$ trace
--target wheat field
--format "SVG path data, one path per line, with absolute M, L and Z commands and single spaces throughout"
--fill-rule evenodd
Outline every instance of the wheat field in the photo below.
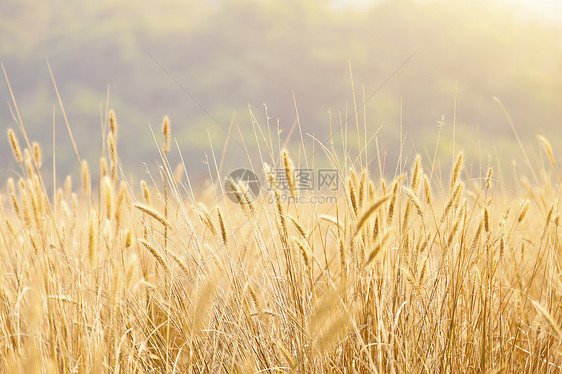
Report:
M 92 166 L 76 154 L 81 170 L 81 180 L 66 179 L 65 185 L 47 190 L 44 179 L 51 171 L 42 169 L 41 145 L 30 142 L 23 126 L 7 134 L 18 168 L 2 187 L 0 213 L 0 371 L 4 373 L 323 373 L 560 372 L 562 366 L 560 193 L 562 173 L 548 141 L 540 136 L 535 148 L 543 148 L 534 161 L 525 156 L 529 176 L 507 186 L 491 167 L 475 177 L 473 160 L 463 152 L 454 155 L 449 177 L 434 174 L 435 160 L 401 157 L 394 179 L 384 180 L 378 173 L 351 162 L 342 163 L 335 150 L 324 150 L 330 167 L 336 170 L 341 184 L 328 203 L 312 202 L 313 192 L 296 188 L 296 169 L 303 164 L 273 142 L 253 169 L 270 187 L 254 199 L 246 184 L 230 180 L 224 185 L 217 175 L 205 191 L 193 191 L 187 176 L 167 162 L 171 149 L 170 121 L 165 117 L 160 135 L 161 171 L 140 182 L 125 177 L 118 156 L 118 124 L 111 110 L 99 162 Z

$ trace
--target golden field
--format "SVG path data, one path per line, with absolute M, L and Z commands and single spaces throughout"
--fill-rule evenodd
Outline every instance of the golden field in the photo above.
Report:
M 401 157 L 393 178 L 382 179 L 377 171 L 366 169 L 366 160 L 342 159 L 334 149 L 323 149 L 329 164 L 338 173 L 340 188 L 332 193 L 330 203 L 309 202 L 316 192 L 297 189 L 295 171 L 307 161 L 306 151 L 296 161 L 272 140 L 253 164 L 255 172 L 270 185 L 254 200 L 245 184 L 234 181 L 223 183 L 216 160 L 211 162 L 212 182 L 203 192 L 193 190 L 188 177 L 167 162 L 171 143 L 169 121 L 164 119 L 163 134 L 158 134 L 161 170 L 136 183 L 121 168 L 118 155 L 119 130 L 113 112 L 109 112 L 100 162 L 90 165 L 76 154 L 83 177 L 47 189 L 44 179 L 51 171 L 41 171 L 41 145 L 30 143 L 22 125 L 17 132 L 9 130 L 7 140 L 19 167 L 3 185 L 0 209 L 0 371 L 6 373 L 257 373 L 319 373 L 560 372 L 562 363 L 560 201 L 562 172 L 547 139 L 523 145 L 543 148 L 532 159 L 521 145 L 524 162 L 521 181 L 505 185 L 493 168 L 480 169 L 466 153 L 455 153 L 449 177 L 436 173 L 436 159 Z M 226 190 L 236 199 L 238 204 L 225 197 Z

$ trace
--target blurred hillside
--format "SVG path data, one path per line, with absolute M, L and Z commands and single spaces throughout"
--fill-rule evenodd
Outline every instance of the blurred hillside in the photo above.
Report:
M 399 147 L 400 126 L 402 122 L 406 150 L 432 156 L 439 129 L 437 123 L 442 122 L 441 151 L 451 151 L 455 94 L 456 90 L 456 142 L 468 151 L 479 148 L 482 158 L 519 154 L 510 126 L 493 96 L 500 97 L 522 137 L 533 142 L 537 133 L 545 135 L 556 149 L 562 152 L 562 26 L 527 17 L 504 1 L 495 5 L 482 1 L 381 1 L 358 8 L 347 8 L 321 0 L 155 1 L 143 0 L 63 2 L 59 0 L 0 2 L 0 58 L 7 70 L 26 129 L 33 140 L 40 140 L 45 148 L 47 168 L 51 155 L 53 111 L 57 130 L 57 169 L 67 171 L 77 167 L 45 62 L 50 61 L 81 155 L 95 163 L 101 148 L 101 127 L 109 89 L 109 107 L 115 109 L 120 126 L 120 156 L 129 170 L 143 171 L 142 163 L 159 159 L 149 125 L 158 133 L 163 115 L 170 115 L 173 131 L 190 169 L 197 173 L 207 170 L 204 154 L 210 154 L 209 135 L 219 156 L 227 136 L 224 130 L 233 124 L 228 160 L 239 160 L 245 153 L 240 133 L 251 152 L 255 145 L 249 105 L 261 126 L 266 126 L 264 102 L 274 131 L 278 120 L 284 138 L 296 119 L 294 95 L 305 140 L 312 148 L 311 134 L 322 141 L 328 140 L 330 120 L 335 131 L 342 123 L 350 128 L 349 144 L 357 147 L 351 133 L 356 127 L 350 73 L 351 68 L 358 107 L 415 51 L 415 55 L 358 111 L 361 129 L 366 118 L 368 138 L 382 125 L 378 143 L 388 154 L 388 170 Z M 17 127 L 10 113 L 10 95 L 3 78 L 0 84 L 0 121 L 2 128 Z M 0 173 L 13 175 L 15 166 L 5 140 L 0 152 L 0 161 L 10 166 Z M 341 133 L 334 137 L 336 144 L 343 142 Z M 225 167 L 243 166 L 227 160 Z M 368 153 L 374 154 L 375 142 L 371 142 Z M 301 141 L 297 130 L 291 139 Z

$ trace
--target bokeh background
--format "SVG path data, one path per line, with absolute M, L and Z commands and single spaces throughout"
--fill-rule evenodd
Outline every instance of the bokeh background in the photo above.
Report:
M 471 156 L 496 166 L 521 154 L 506 117 L 494 97 L 501 99 L 524 143 L 538 150 L 537 133 L 547 137 L 555 149 L 562 150 L 562 3 L 554 1 L 401 0 L 371 1 L 270 0 L 159 1 L 145 0 L 97 1 L 27 0 L 13 1 L 1 0 L 0 5 L 0 56 L 10 81 L 28 134 L 43 145 L 46 169 L 51 166 L 53 117 L 56 125 L 57 165 L 58 174 L 76 173 L 78 169 L 46 63 L 50 62 L 81 156 L 97 166 L 102 144 L 102 126 L 107 104 L 115 110 L 119 124 L 119 154 L 127 173 L 143 173 L 147 165 L 159 159 L 156 147 L 163 115 L 170 116 L 173 132 L 192 178 L 206 176 L 212 145 L 219 158 L 231 127 L 231 137 L 223 170 L 249 165 L 243 144 L 251 155 L 256 154 L 255 126 L 267 131 L 267 117 L 272 135 L 279 133 L 285 142 L 298 114 L 306 147 L 319 149 L 312 136 L 325 143 L 332 130 L 343 126 L 343 132 L 334 137 L 336 147 L 346 142 L 352 153 L 357 151 L 356 122 L 367 139 L 376 133 L 386 172 L 393 173 L 402 133 L 404 154 L 420 153 L 431 160 L 441 130 L 438 153 L 452 159 L 453 142 Z M 0 82 L 0 123 L 3 130 L 18 127 L 10 112 L 14 108 L 3 76 Z M 0 177 L 13 176 L 17 171 L 6 139 L 0 149 Z M 374 138 L 368 145 L 369 162 L 378 165 Z M 291 134 L 289 148 L 302 141 L 297 130 Z M 359 109 L 355 118 L 353 92 Z

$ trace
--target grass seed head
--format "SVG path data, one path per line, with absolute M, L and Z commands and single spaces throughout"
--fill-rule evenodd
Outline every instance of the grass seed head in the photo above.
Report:
M 83 183 L 83 187 L 85 196 L 89 196 L 90 194 L 90 175 L 87 161 L 86 160 L 82 160 L 81 169 Z
M 418 214 L 418 215 L 422 216 L 423 215 L 421 205 L 414 191 L 406 187 L 403 187 L 404 191 L 408 197 L 409 198 L 409 202 L 415 207 Z
M 12 150 L 13 153 L 16 160 L 19 164 L 22 164 L 23 160 L 21 149 L 17 138 L 13 130 L 11 129 L 12 128 L 8 129 L 8 136 Z
M 209 213 L 205 206 L 201 203 L 198 203 L 198 212 L 201 219 L 208 228 L 213 235 L 214 236 L 218 236 L 218 233 L 213 223 Z
M 295 199 L 297 195 L 296 186 L 294 172 L 292 163 L 288 156 L 287 150 L 283 150 L 283 159 L 285 171 L 285 173 L 287 180 L 288 186 L 291 194 Z
M 162 151 L 165 153 L 169 152 L 170 148 L 170 138 L 171 136 L 170 121 L 168 116 L 165 116 L 163 120 L 162 129 L 163 134 L 164 138 L 164 142 L 162 146 Z
M 116 140 L 115 135 L 111 132 L 110 132 L 107 139 L 110 155 L 110 159 L 113 165 L 117 163 L 117 155 Z
M 147 184 L 145 180 L 141 180 L 141 190 L 143 195 L 144 201 L 147 206 L 149 206 L 151 205 L 151 201 L 150 192 L 148 188 Z
M 382 207 L 385 202 L 393 196 L 389 194 L 379 199 L 372 204 L 371 205 L 363 214 L 359 220 L 356 226 L 354 236 L 353 234 L 352 238 L 356 236 L 360 232 L 362 228 L 370 217 Z
M 220 228 L 221 236 L 222 240 L 224 245 L 227 245 L 228 239 L 223 217 L 221 213 L 221 211 L 219 207 L 217 207 L 217 214 Z
M 347 267 L 347 255 L 345 247 L 342 238 L 340 238 L 339 241 L 340 264 L 343 279 L 347 278 L 346 277 Z
M 387 218 L 387 225 L 391 224 L 394 214 L 395 205 L 398 193 L 399 181 L 395 181 L 393 188 L 392 197 L 389 206 Z
M 306 267 L 308 269 L 310 268 L 310 264 L 309 255 L 307 250 L 302 242 L 297 238 L 293 238 L 293 240 L 296 245 L 300 250 L 302 256 Z
M 307 236 L 307 235 L 304 229 L 300 224 L 294 217 L 290 216 L 288 216 L 291 221 L 303 239 L 306 240 Z
M 40 144 L 36 142 L 33 142 L 32 145 L 33 148 L 34 160 L 37 166 L 37 168 L 40 168 L 42 164 L 42 150 Z
M 19 216 L 20 212 L 20 208 L 17 197 L 16 197 L 14 181 L 10 176 L 7 183 L 9 192 L 13 207 L 17 215 Z
M 369 201 L 370 201 L 374 200 L 376 191 L 375 187 L 372 181 L 370 179 L 368 182 L 368 189 Z M 385 194 L 384 192 L 383 194 Z
M 363 201 L 364 203 L 366 185 L 368 177 L 366 170 L 363 170 L 361 174 L 361 178 L 359 184 L 358 203 L 358 207 L 361 208 L 363 207 Z
M 147 206 L 140 204 L 134 204 L 133 206 L 137 209 L 146 214 L 150 216 L 159 222 L 164 226 L 171 227 L 171 226 L 167 220 L 159 213 L 155 210 L 148 206 Z
M 123 180 L 120 184 L 119 192 L 116 206 L 115 211 L 115 218 L 117 226 L 117 227 L 121 227 L 122 222 L 123 218 L 122 216 L 124 211 L 124 204 L 128 199 L 128 195 L 127 186 L 126 184 Z
M 108 170 L 107 159 L 106 161 L 105 157 L 101 157 L 100 160 L 100 177 L 103 178 L 107 176 L 108 174 Z
M 107 220 L 111 220 L 112 219 L 113 207 L 113 190 L 112 183 L 109 177 L 105 177 L 102 182 L 102 187 L 103 195 L 105 203 L 106 215 Z
M 429 180 L 427 176 L 427 175 L 424 174 L 424 187 L 426 200 L 427 204 L 431 204 L 431 189 Z
M 453 191 L 458 179 L 460 172 L 462 168 L 463 156 L 463 152 L 460 152 L 458 156 L 457 155 L 457 160 L 453 169 L 451 177 L 450 185 L 451 191 Z
M 69 199 L 72 192 L 72 177 L 69 175 L 68 175 L 65 180 L 64 188 L 65 186 L 64 195 L 65 199 Z
M 376 259 L 380 258 L 380 256 L 385 248 L 390 238 L 391 233 L 392 233 L 391 229 L 388 229 L 381 237 L 380 241 L 370 253 L 366 260 L 365 266 L 367 266 L 374 262 Z
M 143 239 L 140 239 L 140 243 L 148 250 L 161 266 L 165 269 L 167 274 L 170 274 L 170 268 L 164 258 L 160 253 L 152 244 L 147 241 Z
M 486 181 L 486 187 L 488 190 L 491 186 L 491 179 L 493 171 L 494 170 L 490 167 L 488 170 Z
M 90 214 L 89 220 L 88 251 L 88 257 L 91 265 L 94 266 L 97 251 L 98 233 L 98 222 L 95 209 L 91 209 Z
M 356 184 L 352 181 L 351 177 L 348 182 L 349 188 L 349 196 L 353 212 L 356 217 L 358 216 L 358 206 L 355 189 L 354 184 Z
M 109 119 L 110 131 L 116 139 L 117 138 L 118 126 L 118 125 L 115 114 L 113 109 L 111 109 L 109 113 Z
M 539 141 L 543 144 L 545 151 L 553 167 L 556 168 L 556 164 L 551 145 L 547 139 L 540 135 L 538 137 Z
M 421 180 L 420 175 L 422 174 L 421 159 L 419 155 L 417 155 L 416 158 L 414 167 L 412 171 L 412 176 L 411 189 L 415 196 L 417 196 Z
M 132 244 L 132 231 L 129 229 L 126 230 L 125 239 L 125 248 L 130 248 Z

